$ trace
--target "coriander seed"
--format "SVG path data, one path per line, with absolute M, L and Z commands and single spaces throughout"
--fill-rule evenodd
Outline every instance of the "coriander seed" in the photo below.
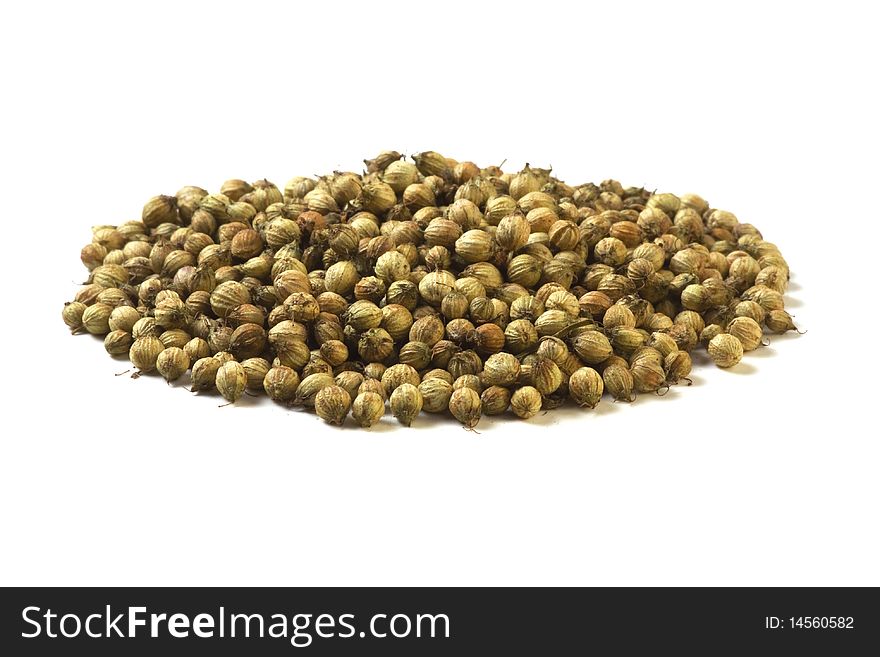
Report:
M 635 386 L 634 377 L 626 365 L 619 364 L 615 363 L 608 366 L 603 370 L 602 376 L 605 388 L 616 401 L 632 402 L 635 398 L 633 391 Z
M 525 418 L 573 399 L 580 406 L 596 407 L 605 389 L 613 399 L 633 401 L 635 392 L 652 392 L 689 378 L 692 350 L 704 346 L 718 366 L 729 367 L 762 344 L 764 334 L 797 330 L 784 305 L 791 269 L 776 244 L 764 239 L 758 229 L 695 194 L 657 193 L 611 180 L 569 186 L 550 170 L 527 165 L 516 174 L 427 151 L 405 158 L 395 151 L 385 151 L 365 162 L 366 171 L 291 178 L 282 188 L 266 180 L 226 179 L 215 192 L 188 184 L 173 195 L 155 195 L 142 206 L 140 221 L 95 225 L 79 255 L 88 279 L 61 312 L 69 330 L 103 336 L 105 349 L 113 356 L 126 355 L 141 372 L 157 371 L 169 381 L 180 379 L 191 365 L 191 391 L 218 389 L 229 402 L 263 390 L 271 399 L 312 408 L 329 423 L 342 424 L 350 406 L 357 423 L 368 427 L 381 418 L 386 399 L 399 422 L 409 424 L 420 412 L 449 413 L 471 428 L 485 415 L 512 413 Z
M 763 331 L 761 327 L 754 319 L 747 317 L 735 317 L 727 326 L 727 332 L 735 337 L 741 342 L 744 351 L 751 351 L 761 346 L 763 338 Z
M 440 413 L 448 410 L 450 400 L 453 390 L 451 382 L 447 381 L 443 379 L 434 377 L 435 378 L 426 379 L 421 382 L 418 387 L 422 395 L 423 403 L 423 410 L 430 413 Z
M 207 391 L 215 387 L 217 373 L 222 364 L 218 359 L 211 357 L 206 357 L 198 360 L 192 365 L 191 380 L 191 384 L 190 388 L 192 392 Z
M 708 351 L 710 356 L 717 366 L 724 368 L 732 367 L 741 361 L 743 354 L 743 346 L 739 339 L 732 335 L 725 333 L 720 333 L 711 339 L 708 345 Z
M 475 391 L 468 387 L 462 387 L 457 389 L 453 390 L 449 402 L 449 411 L 456 419 L 468 428 L 472 428 L 478 424 L 481 414 L 481 404 L 480 395 Z
M 323 388 L 315 395 L 314 406 L 316 414 L 330 424 L 342 425 L 349 411 L 352 401 L 348 392 L 339 386 L 335 385 L 330 385 Z
M 158 356 L 156 363 L 156 368 L 160 375 L 168 382 L 174 381 L 180 378 L 190 367 L 190 361 L 184 350 L 178 347 L 171 347 L 163 350 Z
M 131 334 L 125 331 L 119 330 L 114 330 L 107 333 L 104 339 L 104 347 L 108 354 L 115 357 L 128 355 L 131 346 L 133 341 Z
M 129 357 L 133 365 L 142 372 L 152 372 L 156 367 L 157 359 L 165 347 L 158 338 L 150 336 L 135 339 L 129 351 Z
M 568 390 L 571 397 L 579 406 L 584 407 L 595 408 L 599 402 L 604 391 L 604 382 L 601 375 L 594 369 L 587 367 L 582 367 L 573 372 L 570 377 L 568 383 Z
M 84 312 L 87 308 L 86 304 L 76 301 L 65 304 L 62 313 L 63 322 L 71 329 L 71 332 L 75 333 L 83 329 L 83 324 L 82 320 Z M 109 327 L 109 317 L 108 319 L 108 329 Z
M 682 380 L 689 381 L 688 376 L 690 375 L 692 367 L 692 360 L 689 353 L 682 351 L 675 351 L 667 354 L 664 359 L 664 368 L 666 372 L 666 381 L 670 384 L 675 384 Z
M 383 398 L 374 392 L 361 392 L 355 399 L 352 405 L 352 416 L 359 425 L 363 428 L 369 428 L 378 422 L 384 414 L 385 407 Z
M 244 369 L 241 364 L 233 360 L 229 360 L 221 365 L 217 372 L 215 384 L 217 389 L 227 402 L 234 403 L 240 398 L 245 389 L 247 381 L 247 376 Z
M 535 388 L 531 386 L 524 386 L 517 389 L 513 394 L 511 398 L 511 409 L 518 418 L 525 419 L 530 419 L 540 412 L 542 404 L 542 400 L 541 393 Z
M 300 383 L 300 379 L 295 370 L 291 368 L 279 365 L 275 365 L 266 374 L 263 381 L 263 387 L 269 398 L 275 401 L 279 401 L 288 402 L 293 400 L 297 389 Z
M 419 388 L 410 383 L 404 383 L 394 389 L 390 396 L 390 407 L 392 415 L 404 426 L 410 426 L 413 420 L 417 417 L 421 410 L 423 405 L 423 398 Z
M 785 310 L 772 310 L 766 315 L 765 323 L 767 327 L 771 332 L 781 334 L 792 330 L 796 331 L 798 330 L 793 321 L 792 317 Z
M 329 386 L 335 386 L 335 379 L 328 373 L 321 372 L 304 376 L 297 389 L 294 399 L 294 404 L 309 407 L 314 407 L 316 396 L 320 390 Z
M 505 412 L 510 405 L 511 397 L 511 393 L 508 388 L 497 385 L 493 385 L 484 389 L 480 395 L 481 407 L 481 412 L 486 415 L 499 415 Z

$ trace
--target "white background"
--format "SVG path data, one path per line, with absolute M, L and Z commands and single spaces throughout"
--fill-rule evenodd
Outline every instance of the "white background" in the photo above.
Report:
M 876 259 L 878 127 L 876 17 L 860 3 L 519 3 L 444 2 L 424 3 L 17 3 L 4 14 L 2 112 L 2 416 L 0 584 L 224 585 L 457 584 L 878 585 L 876 385 Z M 807 335 L 779 338 L 728 373 L 703 364 L 694 374 L 695 385 L 627 406 L 604 401 L 598 411 L 559 410 L 528 422 L 483 420 L 474 434 L 429 415 L 407 432 L 388 420 L 371 432 L 329 429 L 313 416 L 246 399 L 236 407 L 218 408 L 217 397 L 194 397 L 153 377 L 130 380 L 93 337 L 68 335 L 59 313 L 85 275 L 77 256 L 91 225 L 137 219 L 145 199 L 193 183 L 216 190 L 227 177 L 268 178 L 281 185 L 294 175 L 354 168 L 384 147 L 411 153 L 429 149 L 483 164 L 549 165 L 567 182 L 617 180 L 678 193 L 694 191 L 758 227 L 785 253 L 795 275 L 787 303 Z

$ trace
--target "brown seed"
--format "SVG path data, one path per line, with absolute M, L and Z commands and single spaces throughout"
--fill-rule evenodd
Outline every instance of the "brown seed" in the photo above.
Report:
M 354 399 L 357 395 L 359 389 L 365 379 L 362 373 L 352 370 L 345 370 L 340 372 L 334 377 L 336 384 L 346 390 L 351 398 Z
M 385 407 L 383 398 L 379 395 L 373 392 L 361 392 L 355 399 L 352 405 L 352 416 L 359 425 L 364 428 L 369 428 L 378 422 L 384 414 Z
M 210 301 L 212 310 L 217 317 L 224 318 L 232 312 L 237 306 L 250 302 L 250 292 L 245 286 L 238 282 L 234 281 L 228 281 L 218 285 L 211 294 Z
M 70 328 L 72 332 L 77 332 L 83 328 L 82 319 L 84 313 L 88 306 L 81 302 L 76 301 L 65 304 L 62 314 L 62 318 L 66 325 Z M 109 316 L 108 319 L 108 328 L 110 328 L 109 323 Z
M 105 349 L 110 355 L 115 357 L 128 355 L 133 340 L 131 334 L 125 331 L 118 330 L 114 330 L 105 335 L 104 344 Z
M 264 389 L 263 385 L 266 377 L 271 367 L 269 361 L 263 358 L 256 357 L 243 360 L 241 363 L 247 377 L 246 389 L 250 391 L 258 391 Z
M 530 419 L 540 412 L 542 405 L 542 397 L 540 392 L 535 388 L 531 386 L 523 386 L 515 391 L 511 398 L 511 408 L 515 415 L 522 419 Z
M 324 388 L 335 385 L 335 380 L 330 374 L 323 372 L 318 372 L 303 377 L 297 389 L 293 402 L 298 405 L 302 405 L 308 407 L 314 407 L 316 395 Z
M 631 365 L 630 371 L 632 376 L 635 389 L 639 392 L 645 393 L 656 392 L 666 381 L 666 373 L 660 363 L 645 359 L 641 359 Z
M 699 312 L 705 311 L 710 307 L 711 303 L 710 293 L 708 289 L 702 285 L 698 284 L 693 284 L 688 286 L 682 291 L 681 298 L 681 304 L 687 309 Z
M 418 386 L 423 398 L 423 410 L 432 413 L 440 413 L 448 410 L 450 400 L 453 390 L 451 382 L 435 377 L 436 378 L 424 379 Z
M 470 388 L 479 394 L 482 393 L 484 386 L 479 376 L 474 374 L 464 374 L 455 379 L 452 385 L 454 391 L 455 390 L 464 387 Z
M 339 386 L 335 385 L 330 385 L 323 388 L 316 394 L 314 404 L 316 414 L 330 424 L 342 425 L 349 411 L 352 401 L 348 392 Z
M 349 352 L 347 347 L 344 342 L 337 340 L 328 340 L 321 345 L 320 350 L 321 356 L 331 365 L 335 367 L 343 363 L 348 360 Z
M 646 345 L 655 349 L 664 357 L 673 352 L 678 351 L 678 346 L 674 339 L 667 334 L 659 331 L 651 334 L 651 335 Z
M 401 363 L 409 365 L 418 370 L 423 370 L 429 366 L 431 362 L 433 354 L 432 348 L 425 343 L 417 342 L 408 342 L 399 349 L 398 354 L 398 359 Z
M 513 214 L 505 217 L 499 221 L 496 233 L 496 239 L 500 247 L 508 251 L 513 251 L 523 246 L 527 243 L 531 229 L 528 221 L 523 215 Z
M 453 391 L 449 401 L 449 411 L 456 419 L 467 427 L 474 427 L 479 422 L 481 414 L 481 404 L 480 395 L 472 389 L 467 387 L 463 387 Z
M 630 402 L 634 400 L 633 390 L 635 385 L 631 371 L 625 365 L 614 363 L 604 368 L 602 376 L 605 388 L 612 396 L 617 401 L 621 401 Z
M 372 328 L 363 332 L 358 342 L 358 354 L 367 362 L 376 362 L 385 360 L 391 356 L 394 350 L 394 341 L 385 329 L 379 328 Z
M 708 347 L 709 354 L 717 366 L 724 368 L 732 367 L 741 361 L 743 354 L 743 347 L 741 342 L 734 336 L 726 333 L 720 333 L 710 340 Z
M 570 377 L 568 383 L 568 390 L 571 397 L 579 406 L 593 408 L 598 404 L 604 391 L 604 382 L 601 375 L 594 369 L 587 367 L 582 367 L 573 372 Z
M 501 351 L 505 344 L 506 338 L 504 330 L 496 324 L 488 323 L 479 326 L 474 330 L 472 339 L 476 349 L 481 355 L 489 355 L 497 353 Z
M 263 387 L 270 399 L 277 401 L 290 401 L 294 398 L 297 389 L 300 383 L 300 379 L 295 370 L 288 367 L 278 365 L 272 367 L 266 374 L 263 383 Z
M 141 317 L 140 313 L 134 308 L 130 306 L 120 306 L 113 309 L 108 320 L 108 327 L 113 331 L 122 330 L 120 331 L 131 332 L 135 324 Z
M 461 235 L 455 243 L 455 253 L 467 263 L 485 262 L 492 257 L 495 245 L 492 235 L 479 229 L 467 231 Z
M 538 339 L 538 333 L 533 323 L 526 319 L 518 319 L 510 322 L 504 331 L 506 346 L 511 353 L 517 354 L 528 350 L 537 345 Z
M 156 363 L 156 368 L 161 376 L 170 382 L 178 379 L 190 368 L 190 361 L 184 350 L 178 347 L 171 347 L 163 350 L 158 356 Z
M 738 317 L 746 317 L 750 318 L 759 324 L 764 322 L 767 314 L 761 305 L 753 301 L 740 301 L 734 308 L 734 314 Z
M 614 304 L 605 312 L 602 320 L 603 326 L 606 330 L 617 328 L 635 328 L 636 324 L 635 316 L 629 308 L 620 304 Z
M 215 388 L 217 373 L 222 364 L 220 360 L 212 357 L 207 357 L 197 360 L 192 367 L 190 388 L 193 392 L 206 391 Z
M 419 374 L 413 367 L 405 364 L 396 364 L 387 368 L 381 377 L 382 384 L 385 389 L 386 395 L 390 396 L 395 389 L 401 385 L 407 383 L 418 386 L 421 381 Z
M 557 364 L 548 358 L 543 357 L 539 357 L 533 368 L 532 373 L 533 386 L 544 396 L 548 395 L 556 391 L 563 382 L 563 376 Z
M 520 363 L 518 359 L 511 354 L 501 352 L 492 355 L 485 361 L 481 375 L 483 383 L 488 386 L 511 386 L 516 382 L 520 371 Z
M 351 295 L 359 282 L 360 277 L 356 267 L 353 262 L 345 260 L 333 264 L 326 270 L 324 278 L 324 284 L 326 291 L 337 294 L 344 297 Z
M 744 351 L 751 351 L 761 346 L 763 338 L 763 331 L 760 325 L 754 319 L 747 317 L 737 317 L 730 321 L 727 327 L 727 332 L 737 338 L 742 344 Z
M 792 317 L 785 310 L 771 310 L 767 315 L 765 322 L 768 329 L 772 332 L 781 334 L 793 330 L 798 330 L 793 321 Z
M 570 353 L 566 344 L 562 339 L 551 336 L 545 336 L 540 339 L 536 353 L 540 357 L 548 358 L 561 367 L 565 363 L 569 357 Z
M 675 351 L 667 354 L 664 359 L 664 368 L 666 372 L 666 379 L 669 384 L 674 384 L 688 377 L 692 368 L 692 361 L 690 356 L 687 352 L 681 351 Z
M 234 354 L 237 359 L 241 361 L 258 356 L 265 350 L 267 343 L 267 334 L 263 327 L 253 323 L 247 323 L 241 325 L 232 332 L 230 340 L 229 350 Z
M 215 384 L 221 395 L 230 403 L 236 402 L 241 396 L 245 389 L 247 381 L 247 376 L 244 369 L 241 364 L 233 360 L 229 360 L 221 365 L 217 372 Z
M 402 424 L 406 426 L 410 426 L 413 420 L 417 417 L 421 410 L 423 405 L 423 400 L 422 395 L 418 387 L 410 383 L 404 383 L 399 386 L 391 393 L 390 400 L 390 407 L 392 415 Z
M 96 335 L 104 335 L 110 331 L 109 320 L 113 310 L 111 306 L 101 303 L 96 303 L 84 309 L 81 317 L 82 327 L 91 334 Z
M 627 255 L 627 245 L 622 241 L 614 237 L 607 237 L 600 240 L 594 248 L 594 254 L 596 258 L 600 263 L 615 267 L 623 264 Z
M 134 366 L 143 372 L 150 372 L 155 369 L 158 357 L 165 348 L 159 339 L 151 336 L 135 339 L 129 351 L 129 358 Z
M 470 427 L 484 414 L 501 414 L 509 407 L 523 417 L 561 405 L 568 396 L 580 405 L 594 407 L 605 389 L 621 400 L 687 379 L 693 364 L 689 352 L 702 342 L 718 365 L 728 367 L 763 342 L 763 333 L 796 329 L 783 304 L 791 269 L 777 248 L 755 228 L 693 194 L 654 193 L 609 179 L 570 187 L 548 170 L 528 166 L 514 174 L 426 151 L 406 160 L 389 150 L 366 162 L 367 172 L 292 178 L 282 189 L 268 181 L 225 180 L 218 194 L 193 186 L 147 200 L 140 221 L 95 226 L 80 256 L 89 278 L 61 314 L 69 329 L 104 336 L 104 347 L 111 355 L 127 355 L 142 372 L 156 369 L 170 381 L 181 377 L 191 363 L 193 392 L 219 387 L 230 402 L 238 398 L 238 374 L 244 371 L 244 390 L 264 391 L 273 399 L 313 407 L 321 394 L 320 415 L 332 423 L 345 418 L 333 396 L 360 399 L 356 421 L 370 426 L 385 412 L 368 394 L 391 402 L 391 412 L 406 424 L 420 411 L 453 413 Z
M 237 232 L 231 241 L 230 250 L 233 257 L 243 260 L 254 257 L 263 251 L 264 246 L 263 242 L 258 232 L 252 229 L 246 229 Z
M 487 387 L 480 395 L 482 413 L 486 415 L 499 415 L 505 412 L 510 405 L 511 397 L 511 393 L 507 388 L 497 385 Z
M 612 355 L 613 351 L 612 346 L 607 337 L 602 332 L 591 330 L 580 334 L 575 339 L 573 343 L 573 347 L 578 356 L 586 363 L 590 365 L 597 364 L 602 362 Z
M 157 196 L 148 200 L 143 208 L 142 215 L 142 222 L 148 228 L 155 228 L 164 223 L 177 223 L 178 218 L 177 211 L 177 198 L 169 196 Z
M 359 394 L 365 392 L 373 392 L 379 395 L 383 400 L 387 400 L 388 396 L 380 380 L 371 378 L 365 378 L 359 386 L 356 392 Z

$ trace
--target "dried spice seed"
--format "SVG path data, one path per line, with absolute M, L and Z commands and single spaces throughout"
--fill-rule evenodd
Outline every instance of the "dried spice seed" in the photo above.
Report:
M 258 392 L 264 389 L 263 386 L 265 378 L 271 368 L 269 361 L 263 358 L 256 357 L 245 360 L 241 362 L 247 377 L 246 390 L 253 392 Z
M 221 365 L 217 372 L 215 384 L 221 395 L 230 403 L 236 402 L 241 396 L 245 389 L 247 381 L 247 376 L 245 371 L 241 364 L 234 360 L 229 360 Z
M 170 382 L 190 371 L 191 391 L 217 390 L 232 403 L 246 390 L 312 409 L 330 423 L 341 424 L 350 409 L 358 424 L 369 427 L 382 417 L 386 399 L 395 418 L 408 426 L 421 412 L 450 413 L 470 428 L 484 415 L 514 414 L 526 418 L 569 400 L 593 408 L 606 390 L 613 399 L 632 401 L 635 392 L 655 392 L 679 381 L 689 382 L 692 349 L 704 346 L 718 366 L 729 367 L 763 343 L 764 334 L 798 330 L 783 305 L 791 270 L 778 248 L 752 226 L 694 194 L 652 193 L 611 180 L 570 187 L 546 170 L 528 166 L 513 174 L 425 151 L 407 159 L 391 150 L 367 160 L 365 173 L 336 172 L 322 177 L 294 177 L 282 189 L 268 181 L 225 180 L 217 194 L 193 185 L 147 200 L 140 221 L 96 226 L 79 254 L 88 278 L 61 315 L 70 332 L 100 335 L 111 356 L 127 356 L 141 372 L 157 371 Z
M 342 425 L 349 411 L 352 401 L 348 392 L 339 386 L 335 385 L 331 385 L 323 388 L 316 394 L 314 404 L 316 414 L 330 424 Z
M 568 382 L 568 388 L 571 398 L 580 406 L 585 406 L 594 409 L 599 402 L 604 391 L 604 382 L 601 375 L 594 369 L 587 367 L 583 367 L 572 373 Z
M 741 361 L 743 354 L 743 345 L 735 336 L 725 333 L 719 333 L 709 342 L 708 349 L 709 355 L 718 367 L 727 368 L 732 367 Z
M 178 379 L 189 370 L 190 364 L 189 358 L 184 351 L 184 350 L 178 347 L 171 347 L 163 350 L 159 355 L 156 362 L 156 368 L 161 376 L 170 382 Z
M 480 397 L 482 413 L 486 415 L 499 415 L 505 412 L 509 408 L 511 400 L 511 393 L 508 388 L 496 385 L 484 389 Z
M 626 365 L 614 363 L 606 367 L 603 371 L 602 375 L 605 388 L 611 395 L 615 401 L 621 401 L 630 402 L 635 399 L 633 391 L 635 385 L 634 378 L 632 374 Z
M 747 317 L 735 317 L 727 326 L 727 332 L 735 337 L 741 342 L 744 351 L 751 351 L 761 346 L 763 338 L 763 332 L 762 328 L 754 319 Z
M 215 388 L 217 373 L 222 364 L 219 360 L 213 357 L 206 357 L 198 360 L 193 364 L 191 372 L 191 384 L 190 388 L 192 392 L 206 391 Z
M 660 363 L 642 359 L 632 364 L 630 370 L 633 380 L 635 389 L 639 392 L 644 393 L 656 392 L 666 381 L 666 373 Z
M 158 338 L 149 336 L 135 339 L 130 349 L 129 356 L 132 364 L 142 372 L 152 372 L 156 367 L 157 359 L 165 347 Z
M 563 375 L 557 364 L 548 358 L 540 357 L 533 367 L 532 374 L 533 386 L 544 396 L 549 395 L 557 390 L 563 381 Z
M 410 383 L 404 383 L 399 386 L 391 393 L 390 400 L 390 407 L 392 415 L 402 424 L 406 426 L 410 426 L 413 420 L 417 417 L 421 410 L 423 405 L 423 400 L 422 395 L 418 387 Z
M 374 392 L 360 392 L 352 404 L 352 416 L 359 425 L 363 428 L 369 428 L 378 422 L 384 414 L 385 407 L 383 398 Z
M 687 378 L 690 374 L 692 367 L 692 360 L 689 353 L 682 351 L 675 351 L 666 355 L 664 359 L 664 368 L 666 372 L 666 381 L 670 384 L 675 384 L 682 380 L 690 381 Z
M 457 420 L 467 427 L 472 428 L 479 422 L 481 414 L 481 402 L 480 395 L 470 387 L 461 387 L 453 391 L 449 401 L 449 411 Z
M 106 351 L 112 356 L 116 357 L 128 355 L 132 342 L 132 337 L 130 333 L 120 330 L 112 330 L 104 337 L 104 346 Z
M 263 381 L 263 387 L 269 398 L 275 401 L 280 401 L 287 402 L 293 400 L 300 382 L 300 379 L 296 371 L 291 368 L 283 366 L 273 366 L 266 374 Z
M 297 389 L 294 399 L 294 404 L 309 407 L 314 407 L 317 394 L 321 390 L 326 387 L 335 385 L 335 380 L 331 375 L 323 372 L 319 372 L 304 376 Z
M 535 388 L 531 386 L 523 386 L 515 391 L 511 398 L 511 408 L 513 412 L 518 418 L 525 419 L 530 419 L 540 412 L 542 405 L 542 397 L 539 391 Z
M 520 370 L 520 362 L 513 354 L 503 353 L 492 354 L 485 362 L 481 376 L 483 383 L 488 386 L 501 386 L 508 387 L 513 385 L 517 380 Z
M 782 333 L 793 330 L 796 331 L 798 330 L 793 321 L 792 317 L 785 310 L 771 310 L 767 315 L 765 322 L 768 329 L 774 333 Z

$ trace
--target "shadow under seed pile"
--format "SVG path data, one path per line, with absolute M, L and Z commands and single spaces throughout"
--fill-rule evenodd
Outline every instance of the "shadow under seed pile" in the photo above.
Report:
M 423 413 L 448 413 L 470 428 L 483 416 L 508 413 L 527 419 L 566 400 L 593 409 L 604 395 L 623 402 L 689 379 L 692 350 L 703 345 L 717 366 L 730 367 L 763 342 L 765 332 L 780 333 L 796 329 L 782 302 L 790 271 L 778 248 L 752 226 L 694 194 L 653 193 L 610 180 L 571 187 L 542 169 L 528 167 L 513 174 L 428 152 L 413 155 L 411 163 L 393 151 L 365 161 L 366 172 L 292 178 L 282 190 L 268 181 L 227 180 L 217 194 L 193 185 L 146 201 L 140 221 L 95 227 L 80 257 L 89 272 L 88 282 L 63 309 L 63 319 L 72 331 L 101 335 L 111 356 L 127 355 L 141 373 L 157 372 L 171 382 L 190 370 L 192 392 L 217 391 L 231 404 L 247 391 L 264 391 L 272 400 L 314 409 L 327 422 L 343 425 L 349 414 L 360 427 L 373 426 L 388 410 L 407 427 Z

